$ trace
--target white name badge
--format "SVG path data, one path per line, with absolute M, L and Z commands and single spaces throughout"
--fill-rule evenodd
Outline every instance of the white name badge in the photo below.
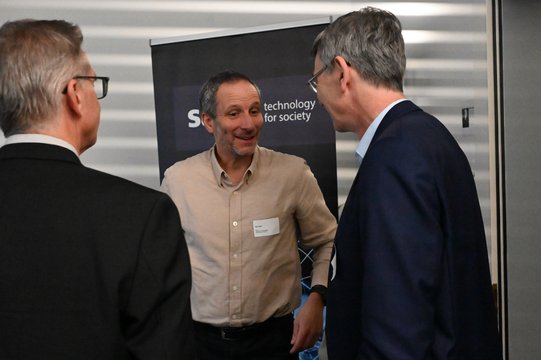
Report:
M 261 237 L 274 235 L 280 233 L 279 218 L 270 218 L 268 219 L 258 220 L 254 220 L 253 223 L 254 237 Z

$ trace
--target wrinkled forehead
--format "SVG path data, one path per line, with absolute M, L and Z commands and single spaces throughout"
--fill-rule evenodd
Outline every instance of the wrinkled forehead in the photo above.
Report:
M 260 94 L 256 87 L 248 81 L 244 80 L 235 80 L 237 81 L 226 82 L 222 83 L 218 89 L 216 95 L 216 103 L 218 107 L 226 107 L 235 104 L 243 104 L 260 103 Z

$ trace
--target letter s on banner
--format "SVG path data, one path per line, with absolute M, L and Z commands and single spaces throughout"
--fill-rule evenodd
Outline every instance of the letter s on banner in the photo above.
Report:
M 200 126 L 201 125 L 201 121 L 199 115 L 199 110 L 197 109 L 193 109 L 188 112 L 189 123 L 188 124 L 189 128 L 196 128 Z

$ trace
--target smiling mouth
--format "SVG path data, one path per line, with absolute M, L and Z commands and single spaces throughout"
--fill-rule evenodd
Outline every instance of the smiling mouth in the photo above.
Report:
M 255 135 L 251 135 L 249 136 L 237 136 L 237 138 L 241 140 L 248 141 L 255 139 Z

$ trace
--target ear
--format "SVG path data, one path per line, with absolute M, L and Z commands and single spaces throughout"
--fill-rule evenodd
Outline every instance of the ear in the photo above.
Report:
M 66 92 L 65 97 L 66 95 L 66 103 L 68 108 L 79 117 L 83 116 L 82 115 L 82 107 L 81 98 L 79 92 L 79 84 L 76 79 L 71 79 L 68 83 Z
M 201 117 L 202 123 L 206 130 L 211 134 L 215 133 L 214 132 L 214 122 L 212 118 L 206 113 L 202 113 Z
M 336 65 L 336 66 L 341 73 L 340 78 L 340 84 L 342 91 L 345 91 L 350 86 L 352 79 L 353 73 L 353 69 L 345 59 L 341 56 L 336 56 L 334 60 Z

